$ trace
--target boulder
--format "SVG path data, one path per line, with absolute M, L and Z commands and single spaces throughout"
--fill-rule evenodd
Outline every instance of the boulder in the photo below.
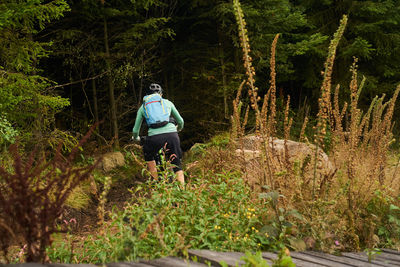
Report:
M 104 154 L 103 154 L 99 163 L 98 168 L 104 170 L 102 171 L 108 172 L 117 167 L 119 167 L 125 165 L 125 160 L 124 155 L 120 152 L 109 152 Z
M 303 177 L 305 183 L 308 183 L 313 176 L 314 178 L 314 165 L 316 168 L 317 179 L 319 185 L 323 185 L 327 180 L 333 176 L 336 170 L 326 153 L 320 148 L 316 151 L 317 147 L 312 144 L 305 143 L 288 140 L 284 140 L 271 137 L 267 139 L 268 146 L 269 160 L 273 173 L 276 174 L 293 170 L 297 172 L 297 174 Z M 261 160 L 260 161 L 262 154 L 266 147 L 261 137 L 257 136 L 245 136 L 237 141 L 237 148 L 235 152 L 237 156 L 242 157 L 250 166 L 250 168 L 263 168 Z M 316 165 L 314 160 L 316 155 L 317 155 Z M 248 181 L 253 185 L 255 181 Z

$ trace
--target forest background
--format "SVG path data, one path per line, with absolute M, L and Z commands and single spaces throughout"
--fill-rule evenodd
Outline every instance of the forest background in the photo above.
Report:
M 12 262 L 29 261 L 99 262 L 132 260 L 184 253 L 189 247 L 219 250 L 296 249 L 315 248 L 330 252 L 366 248 L 371 255 L 377 246 L 398 248 L 400 228 L 399 180 L 398 169 L 400 162 L 397 145 L 399 109 L 396 100 L 399 92 L 400 32 L 400 1 L 267 1 L 161 1 L 153 0 L 125 1 L 5 0 L 0 3 L 0 169 L 0 231 L 3 256 Z M 152 81 L 161 84 L 167 98 L 173 101 L 185 120 L 185 129 L 180 134 L 184 150 L 192 148 L 185 160 L 189 183 L 185 191 L 166 183 L 138 185 L 131 179 L 140 177 L 141 161 L 128 148 L 134 119 L 146 89 Z M 123 151 L 128 162 L 113 174 L 94 171 L 96 155 L 112 150 Z M 249 163 L 244 153 L 235 154 L 236 139 L 248 133 L 256 133 L 263 140 L 259 158 Z M 70 235 L 72 223 L 78 224 L 74 215 L 82 215 L 86 206 L 95 204 L 94 212 L 91 235 Z M 288 139 L 314 143 L 313 154 L 293 162 L 289 161 Z M 274 156 L 267 144 L 270 136 L 284 139 L 284 160 Z M 105 205 L 112 195 L 123 196 L 128 200 L 118 209 L 105 211 Z M 320 168 L 318 157 L 323 148 L 336 168 Z M 96 191 L 91 197 L 87 184 L 81 182 L 90 176 Z M 249 176 L 256 179 L 262 193 L 248 186 Z M 64 202 L 75 201 L 73 207 L 64 212 Z M 86 198 L 80 203 L 78 188 Z M 15 242 L 15 232 L 24 237 Z M 167 178 L 170 174 L 166 171 L 159 173 Z M 85 133 L 94 131 L 90 139 Z
M 136 112 L 141 103 L 143 92 L 152 81 L 160 83 L 167 97 L 176 104 L 187 125 L 181 135 L 184 148 L 205 140 L 228 127 L 235 93 L 245 76 L 233 9 L 231 1 L 155 1 L 151 0 L 129 1 L 63 1 L 18 1 L 4 0 L 0 5 L 0 56 L 1 68 L 0 83 L 1 143 L 5 144 L 18 134 L 25 143 L 36 143 L 49 138 L 63 138 L 86 132 L 94 122 L 103 121 L 97 132 L 99 146 L 112 145 L 116 147 L 129 140 Z M 361 107 L 367 108 L 372 97 L 384 94 L 391 97 L 400 78 L 400 22 L 399 1 L 281 1 L 258 0 L 242 2 L 247 24 L 254 66 L 257 71 L 255 80 L 261 96 L 266 93 L 269 79 L 269 50 L 275 34 L 280 33 L 276 56 L 278 103 L 282 105 L 284 96 L 291 95 L 291 109 L 297 118 L 291 131 L 298 132 L 305 115 L 314 116 L 318 110 L 319 88 L 323 78 L 321 74 L 330 39 L 336 29 L 343 14 L 349 14 L 349 23 L 338 48 L 333 74 L 333 84 L 348 84 L 351 78 L 349 69 L 354 57 L 358 57 L 359 73 L 367 78 L 360 100 Z M 349 90 L 345 88 L 338 97 L 342 104 L 349 95 Z M 400 116 L 396 107 L 395 118 Z

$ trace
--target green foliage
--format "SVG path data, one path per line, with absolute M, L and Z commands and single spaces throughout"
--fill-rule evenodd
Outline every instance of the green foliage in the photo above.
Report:
M 15 141 L 15 137 L 18 135 L 18 131 L 15 130 L 5 116 L 1 115 L 0 116 L 0 146 L 5 145 L 9 143 L 13 143 Z
M 243 255 L 240 259 L 245 262 L 245 263 L 240 266 L 249 267 L 268 267 L 270 266 L 266 260 L 262 257 L 262 253 L 263 252 L 259 251 L 255 253 L 254 254 L 248 251 L 246 251 L 244 257 Z M 295 265 L 292 260 L 290 256 L 286 254 L 287 250 L 284 248 L 278 253 L 278 257 L 274 260 L 272 261 L 273 263 L 272 267 L 295 267 Z M 225 267 L 229 266 L 223 261 L 219 263 L 221 266 Z M 238 266 L 237 262 L 235 266 Z
M 390 246 L 394 244 L 399 241 L 397 236 L 400 236 L 400 218 L 399 197 L 397 200 L 389 196 L 381 191 L 376 191 L 373 198 L 368 202 L 366 207 L 366 211 L 371 218 L 376 228 L 376 233 L 380 240 L 374 242 L 380 242 L 372 245 L 377 245 Z
M 62 131 L 58 129 L 54 129 L 47 140 L 49 147 L 53 150 L 54 150 L 61 144 L 63 152 L 71 152 L 71 151 L 78 143 L 78 139 L 69 132 L 65 131 Z M 94 162 L 88 162 L 90 163 L 88 164 L 92 163 Z
M 269 266 L 266 260 L 264 259 L 263 258 L 261 252 L 257 252 L 254 254 L 253 254 L 250 252 L 246 251 L 245 253 L 246 255 L 240 258 L 245 262 L 245 264 L 240 266 L 249 267 L 267 267 Z
M 290 257 L 289 253 L 286 248 L 284 248 L 278 253 L 278 257 L 275 261 L 274 259 L 273 267 L 294 267 L 296 266 L 293 262 L 291 257 Z
M 44 29 L 45 25 L 51 21 L 58 19 L 63 15 L 63 13 L 69 10 L 69 6 L 65 0 L 56 0 L 51 2 L 40 0 L 19 1 L 11 0 L 4 0 L 0 5 L 0 36 L 0 66 L 4 66 L 7 69 L 19 71 L 25 73 L 29 73 L 36 70 L 35 65 L 40 58 L 47 56 L 48 52 L 46 48 L 50 43 L 43 43 L 33 40 L 33 35 Z
M 10 256 L 8 249 L 17 242 L 21 249 L 26 248 L 22 255 L 26 257 L 26 262 L 45 262 L 47 258 L 46 249 L 52 242 L 51 235 L 57 231 L 56 221 L 62 213 L 65 204 L 72 191 L 78 187 L 84 180 L 88 178 L 95 165 L 76 168 L 73 163 L 80 146 L 89 139 L 92 129 L 70 153 L 64 158 L 59 148 L 51 160 L 47 161 L 43 153 L 36 149 L 26 157 L 21 154 L 17 145 L 11 145 L 9 150 L 13 160 L 13 165 L 11 169 L 0 166 L 0 203 L 1 210 L 0 217 L 0 236 L 1 234 L 0 245 L 3 254 L 6 259 Z M 18 240 L 14 240 L 16 236 L 20 236 Z
M 393 88 L 400 78 L 399 73 L 399 64 L 394 63 L 400 59 L 399 45 L 400 35 L 400 15 L 399 17 L 400 6 L 398 0 L 370 1 L 359 1 L 355 0 L 337 1 L 302 1 L 295 5 L 303 9 L 308 19 L 308 23 L 312 33 L 316 31 L 325 35 L 330 35 L 334 32 L 340 18 L 346 13 L 349 17 L 349 23 L 344 37 L 346 41 L 341 44 L 338 51 L 337 62 L 337 66 L 347 66 L 351 64 L 352 58 L 354 56 L 360 59 L 359 65 L 360 71 L 364 76 L 373 77 L 374 82 L 371 81 L 366 87 L 372 97 L 384 93 L 391 95 L 391 88 Z M 337 68 L 336 82 L 341 84 L 350 79 L 346 68 Z M 314 58 L 322 55 L 313 55 Z
M 105 229 L 104 235 L 96 235 L 88 237 L 83 245 L 84 249 L 75 252 L 77 262 L 95 262 L 126 261 L 134 260 L 138 258 L 154 258 L 169 255 L 175 255 L 185 250 L 189 247 L 196 249 L 209 249 L 223 251 L 239 251 L 264 249 L 280 247 L 277 241 L 266 239 L 259 230 L 268 211 L 262 199 L 257 198 L 253 199 L 248 188 L 237 173 L 223 173 L 197 179 L 192 177 L 192 182 L 188 184 L 186 190 L 181 190 L 177 183 L 167 183 L 163 181 L 149 183 L 134 190 L 135 198 L 120 211 L 113 211 L 113 223 Z M 54 247 L 54 252 L 50 255 L 59 255 L 58 247 Z M 61 259 L 50 257 L 54 262 Z
M 54 114 L 64 107 L 69 105 L 69 101 L 58 96 L 52 92 L 49 88 L 52 82 L 39 74 L 40 70 L 37 65 L 41 59 L 49 56 L 49 52 L 50 42 L 41 42 L 34 39 L 34 35 L 43 30 L 46 24 L 61 17 L 63 13 L 69 10 L 69 6 L 65 0 L 46 1 L 38 0 L 23 1 L 5 0 L 0 5 L 0 113 L 6 114 L 8 120 L 19 129 L 25 132 L 32 131 L 34 127 L 37 130 L 46 129 L 53 121 Z M 32 125 L 32 121 L 37 121 L 36 125 Z
M 260 231 L 270 242 L 273 240 L 278 243 L 283 243 L 295 250 L 304 250 L 306 246 L 302 240 L 298 238 L 293 234 L 296 230 L 296 224 L 303 221 L 303 217 L 297 210 L 293 209 L 288 209 L 284 207 L 279 205 L 280 199 L 285 198 L 277 191 L 269 191 L 269 187 L 265 186 L 263 187 L 268 190 L 266 193 L 260 193 L 259 196 L 262 199 L 266 200 L 266 203 L 270 209 L 274 211 L 275 216 L 271 216 L 269 220 L 264 224 Z
M 368 262 L 370 262 L 375 259 L 376 255 L 380 255 L 382 253 L 381 249 L 377 248 L 373 248 L 371 249 L 367 249 L 363 250 L 366 252 L 368 258 Z

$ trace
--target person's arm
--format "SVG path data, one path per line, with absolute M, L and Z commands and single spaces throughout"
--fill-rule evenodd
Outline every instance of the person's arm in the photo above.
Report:
M 183 129 L 184 125 L 184 121 L 183 119 L 176 108 L 172 102 L 170 102 L 171 104 L 171 114 L 175 119 L 178 125 L 177 130 L 180 131 Z
M 143 121 L 144 118 L 143 113 L 143 106 L 141 106 L 138 111 L 136 117 L 135 123 L 133 129 L 132 128 L 133 138 L 135 139 L 139 136 L 141 125 Z

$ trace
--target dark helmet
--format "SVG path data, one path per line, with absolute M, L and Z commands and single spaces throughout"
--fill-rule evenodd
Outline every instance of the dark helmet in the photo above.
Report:
M 151 83 L 153 84 L 150 84 L 149 89 L 149 93 L 151 94 L 155 93 L 162 94 L 162 89 L 160 85 L 155 83 Z

